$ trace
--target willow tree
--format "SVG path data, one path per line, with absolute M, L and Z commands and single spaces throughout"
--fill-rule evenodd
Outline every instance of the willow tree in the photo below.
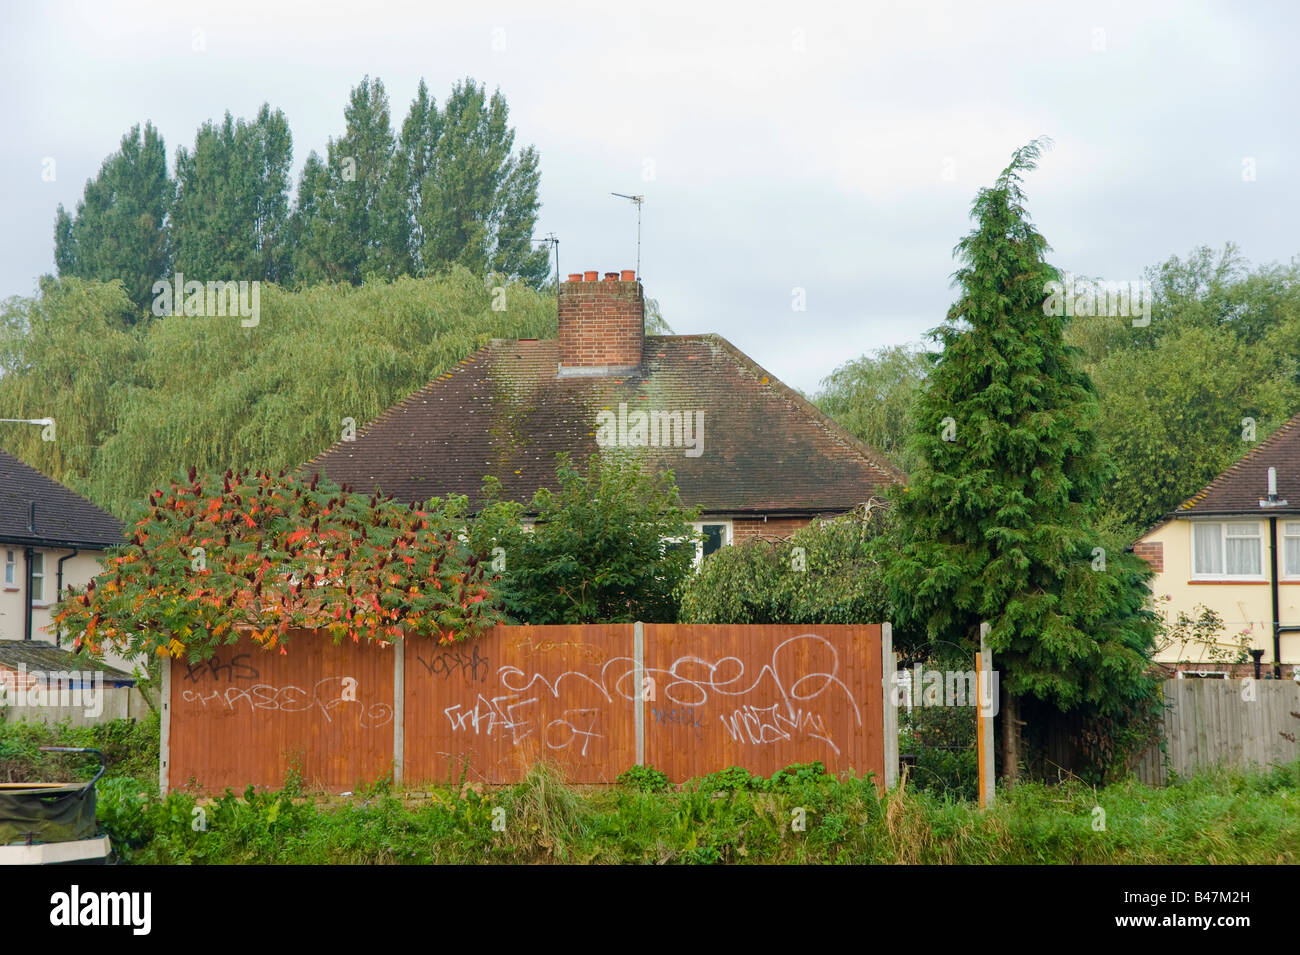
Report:
M 1048 285 L 1058 274 L 1044 259 L 1049 247 L 1026 215 L 1020 176 L 1035 167 L 1045 140 L 1020 148 L 992 187 L 980 190 L 971 211 L 976 227 L 956 246 L 958 298 L 944 325 L 930 333 L 944 348 L 914 412 L 916 427 L 910 447 L 915 464 L 910 483 L 894 495 L 898 510 L 892 559 L 886 572 L 898 623 L 924 629 L 930 639 L 976 648 L 981 621 L 991 624 L 989 642 L 1004 693 L 1002 746 L 1004 775 L 1013 779 L 1019 770 L 1021 721 L 1034 732 L 1061 723 L 1052 714 L 1075 713 L 1082 727 L 1075 740 L 1087 765 L 1099 771 L 1123 755 L 1155 701 L 1159 684 L 1148 674 L 1156 619 L 1146 608 L 1150 570 L 1130 553 L 1107 552 L 1095 519 L 1108 468 L 1093 432 L 1097 401 L 1091 381 L 1076 366 L 1063 340 L 1062 318 L 1045 305 Z
M 56 441 L 43 441 L 40 428 L 10 424 L 0 431 L 3 447 L 120 516 L 178 468 L 196 464 L 202 471 L 297 467 L 456 364 L 493 338 L 554 338 L 555 296 L 512 282 L 496 300 L 482 278 L 457 268 L 432 280 L 405 279 L 362 286 L 320 286 L 294 293 L 269 285 L 262 287 L 258 325 L 244 328 L 241 317 L 166 316 L 129 329 L 132 306 L 119 286 L 71 280 L 47 282 L 39 297 L 11 299 L 0 308 L 0 403 L 9 418 L 56 418 Z

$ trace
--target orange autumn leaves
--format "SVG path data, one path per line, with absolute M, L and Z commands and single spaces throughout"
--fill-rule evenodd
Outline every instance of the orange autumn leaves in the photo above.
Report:
M 284 651 L 295 630 L 314 630 L 337 640 L 393 642 L 397 638 L 424 637 L 447 643 L 466 639 L 500 621 L 488 556 L 471 552 L 459 533 L 466 520 L 459 506 L 433 500 L 423 509 L 351 491 L 326 482 L 264 472 L 234 472 L 201 478 L 191 469 L 188 476 L 150 494 L 145 515 L 132 527 L 129 541 L 109 551 L 105 571 L 82 591 L 71 589 L 54 616 L 62 627 L 95 653 L 109 644 L 128 651 L 201 660 L 245 631 L 264 647 Z

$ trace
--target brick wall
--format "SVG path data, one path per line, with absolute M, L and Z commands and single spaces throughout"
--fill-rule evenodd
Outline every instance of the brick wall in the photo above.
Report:
M 1158 573 L 1163 571 L 1163 542 L 1139 542 L 1134 545 L 1134 552 L 1137 556 L 1146 560 L 1153 570 Z
M 560 364 L 562 368 L 627 367 L 640 365 L 644 336 L 643 290 L 633 271 L 626 270 L 621 273 L 609 272 L 602 281 L 597 281 L 597 272 L 573 273 L 560 287 L 558 310 Z
M 802 517 L 794 518 L 789 517 L 771 518 L 765 521 L 760 517 L 755 518 L 733 518 L 733 544 L 739 544 L 754 537 L 788 537 L 795 531 L 807 525 L 811 519 Z

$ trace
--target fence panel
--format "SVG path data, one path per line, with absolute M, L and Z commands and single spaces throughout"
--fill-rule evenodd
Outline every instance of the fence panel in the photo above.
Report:
M 292 635 L 291 651 L 286 655 L 266 651 L 247 638 L 223 648 L 208 662 L 191 665 L 176 659 L 171 664 L 168 788 L 185 788 L 192 778 L 203 791 L 219 792 L 228 786 L 240 790 L 248 786 L 280 788 L 291 763 L 297 761 L 305 784 L 336 790 L 376 781 L 391 771 L 393 750 L 393 649 L 347 643 L 336 645 L 319 633 L 301 631 Z
M 505 626 L 467 643 L 442 648 L 427 641 L 407 641 L 401 651 L 403 699 L 394 702 L 396 651 L 372 645 L 334 644 L 316 633 L 297 633 L 287 655 L 264 651 L 247 640 L 223 649 L 210 662 L 192 666 L 172 660 L 164 760 L 167 786 L 183 788 L 192 777 L 205 791 L 254 786 L 279 787 L 295 758 L 308 785 L 337 790 L 382 778 L 394 765 L 395 728 L 400 720 L 404 785 L 468 780 L 491 784 L 515 783 L 539 760 L 551 760 L 575 784 L 607 784 L 638 761 L 658 767 L 676 782 L 738 764 L 765 776 L 792 763 L 822 761 L 830 771 L 884 772 L 880 626 L 715 626 L 624 625 Z
M 1163 785 L 1169 770 L 1182 776 L 1218 766 L 1235 768 L 1266 767 L 1300 759 L 1300 745 L 1283 735 L 1300 736 L 1300 701 L 1300 686 L 1291 681 L 1224 679 L 1172 679 L 1164 682 L 1165 704 L 1164 726 L 1165 756 L 1154 746 L 1132 761 L 1131 767 L 1140 780 L 1151 785 Z
M 406 650 L 404 783 L 468 780 L 493 784 L 517 782 L 537 760 L 553 761 L 575 783 L 612 783 L 621 771 L 635 764 L 635 716 L 633 707 L 634 627 L 631 623 L 564 626 L 502 626 L 472 642 L 442 648 L 424 641 L 409 641 Z
M 879 626 L 695 625 L 645 625 L 645 674 L 652 682 L 656 698 L 646 703 L 646 760 L 677 782 L 735 765 L 766 776 L 792 763 L 819 760 L 832 772 L 854 769 L 884 779 L 883 704 Z

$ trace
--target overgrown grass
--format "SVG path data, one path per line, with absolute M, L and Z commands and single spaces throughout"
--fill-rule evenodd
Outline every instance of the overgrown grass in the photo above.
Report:
M 120 719 L 90 726 L 74 727 L 67 720 L 51 726 L 42 722 L 22 720 L 9 721 L 0 709 L 0 782 L 75 781 L 91 778 L 99 765 L 95 757 L 40 752 L 42 745 L 98 748 L 108 760 L 108 775 L 131 779 L 138 790 L 156 795 L 158 791 L 158 778 L 160 735 L 158 713 L 152 712 L 139 721 Z
M 566 785 L 553 768 L 540 764 L 519 784 L 480 793 L 470 786 L 395 796 L 383 784 L 351 799 L 245 791 L 202 804 L 176 792 L 163 800 L 142 796 L 133 780 L 107 779 L 100 784 L 100 816 L 124 861 L 144 863 L 651 863 L 815 863 L 1002 864 L 1300 863 L 1300 763 L 1265 773 L 1217 772 L 1154 790 L 1131 780 L 1099 790 L 1076 783 L 1053 785 L 1026 784 L 1000 794 L 995 809 L 982 813 L 973 804 L 900 787 L 881 796 L 870 779 L 832 778 L 817 763 L 789 768 L 765 780 L 737 768 L 664 790 L 643 785 L 647 774 L 638 772 L 616 787 L 580 789 Z

